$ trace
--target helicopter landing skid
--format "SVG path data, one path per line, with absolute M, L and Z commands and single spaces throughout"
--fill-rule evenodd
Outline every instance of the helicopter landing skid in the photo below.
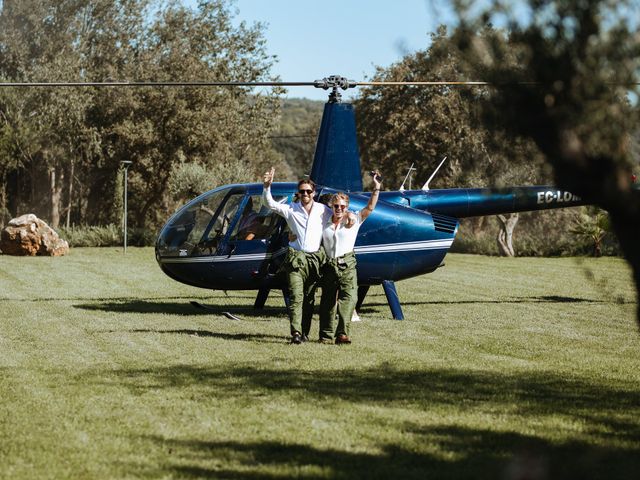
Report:
M 190 301 L 191 305 L 197 308 L 217 313 L 221 313 L 223 315 L 227 318 L 233 320 L 241 320 L 241 318 L 231 313 L 226 311 L 220 312 L 219 307 L 212 306 L 208 305 L 195 301 Z

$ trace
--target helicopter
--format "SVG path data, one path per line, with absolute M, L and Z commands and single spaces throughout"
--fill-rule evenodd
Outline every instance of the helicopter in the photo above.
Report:
M 360 309 L 371 286 L 382 285 L 393 318 L 402 321 L 404 317 L 395 282 L 433 272 L 444 265 L 444 259 L 455 239 L 461 218 L 570 207 L 586 204 L 580 197 L 552 186 L 530 186 L 498 188 L 429 189 L 429 183 L 442 165 L 443 161 L 419 190 L 382 191 L 377 206 L 360 230 L 355 245 L 358 280 L 358 299 L 355 311 Z M 280 290 L 288 304 L 286 280 L 277 273 L 287 251 L 288 237 L 285 221 L 261 203 L 263 183 L 222 185 L 193 199 L 171 216 L 160 232 L 155 245 L 155 257 L 162 271 L 172 279 L 192 286 L 217 290 L 257 290 L 254 308 L 263 308 L 271 290 Z M 309 178 L 315 182 L 317 199 L 341 191 L 350 194 L 350 210 L 359 210 L 367 204 L 370 193 L 364 191 L 356 132 L 354 105 L 341 101 L 340 89 L 384 83 L 404 84 L 409 82 L 355 82 L 337 74 L 311 83 L 300 82 L 286 85 L 309 85 L 331 91 L 325 104 Z M 270 186 L 275 201 L 290 203 L 297 192 L 297 182 L 276 182 Z M 410 82 L 414 85 L 440 85 L 452 82 Z M 453 82 L 482 85 L 486 82 Z

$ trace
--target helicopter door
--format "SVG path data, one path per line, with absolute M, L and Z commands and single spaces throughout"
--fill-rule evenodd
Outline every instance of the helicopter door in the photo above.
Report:
M 261 195 L 247 195 L 240 208 L 240 212 L 233 224 L 231 233 L 225 243 L 219 254 L 231 256 L 236 255 L 249 255 L 248 260 L 255 254 L 257 259 L 267 253 L 272 253 L 280 247 L 286 245 L 281 239 L 286 236 L 283 231 L 286 224 L 283 218 L 274 213 L 266 206 L 262 205 Z M 277 201 L 287 201 L 287 197 L 273 197 Z

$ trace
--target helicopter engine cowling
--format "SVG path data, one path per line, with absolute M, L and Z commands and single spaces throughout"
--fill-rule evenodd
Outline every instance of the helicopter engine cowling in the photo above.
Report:
M 362 225 L 355 246 L 356 257 L 358 264 L 358 280 L 360 285 L 374 285 L 386 280 L 400 280 L 431 272 L 439 267 L 452 244 L 458 229 L 458 222 L 456 218 L 421 211 L 383 201 L 379 201 L 374 211 Z M 369 195 L 351 194 L 349 209 L 353 211 L 361 210 L 367 204 Z

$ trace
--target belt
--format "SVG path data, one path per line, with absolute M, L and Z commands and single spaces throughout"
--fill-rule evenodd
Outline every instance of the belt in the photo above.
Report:
M 294 249 L 293 247 L 288 247 L 288 248 L 292 253 L 293 254 L 303 254 L 308 256 L 311 255 L 317 255 L 322 249 L 321 247 L 318 251 L 309 252 L 301 250 Z
M 342 266 L 346 265 L 346 261 L 351 258 L 355 257 L 355 252 L 352 251 L 338 257 L 329 258 L 328 261 L 331 264 L 335 265 Z
M 301 257 L 303 254 L 305 258 L 310 257 L 317 257 L 319 262 L 321 262 L 320 253 L 321 249 L 315 252 L 307 252 L 299 250 L 294 249 L 289 246 L 287 258 L 285 263 L 289 263 L 294 269 L 301 268 L 303 265 L 303 261 Z

